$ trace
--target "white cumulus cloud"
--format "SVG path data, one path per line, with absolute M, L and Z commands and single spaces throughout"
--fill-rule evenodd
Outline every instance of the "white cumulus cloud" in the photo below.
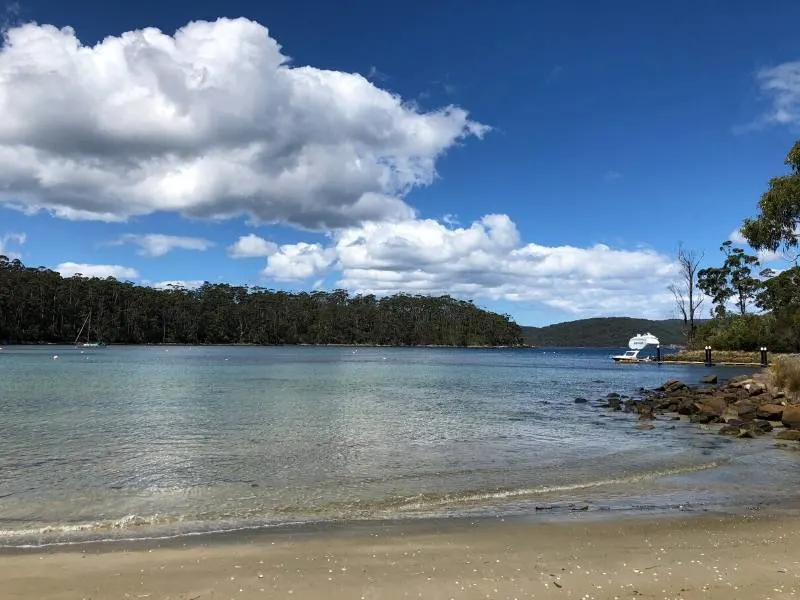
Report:
M 27 238 L 26 234 L 22 233 L 9 233 L 0 235 L 0 255 L 3 255 L 12 260 L 21 258 L 21 254 L 19 252 L 11 250 L 9 246 L 16 245 L 21 245 L 25 243 Z
M 273 242 L 264 239 L 254 234 L 239 237 L 235 243 L 228 248 L 228 254 L 233 258 L 248 258 L 267 257 L 277 252 L 278 246 Z
M 113 277 L 119 279 L 136 279 L 139 275 L 137 269 L 116 265 L 78 263 L 69 261 L 58 264 L 54 269 L 64 277 L 70 277 L 74 275 L 79 274 L 85 277 L 96 277 L 100 278 Z
M 267 260 L 267 266 L 262 270 L 262 275 L 281 281 L 296 281 L 318 276 L 328 270 L 337 255 L 334 248 L 325 248 L 317 243 L 312 244 L 301 242 L 299 243 L 282 245 L 275 253 L 270 255 Z
M 544 304 L 579 316 L 635 314 L 657 318 L 671 317 L 674 312 L 673 298 L 666 287 L 678 277 L 673 259 L 657 252 L 645 249 L 630 250 L 616 249 L 600 244 L 584 248 L 569 246 L 550 247 L 521 241 L 516 225 L 507 215 L 495 214 L 486 216 L 467 227 L 456 227 L 431 219 L 412 219 L 396 222 L 372 222 L 335 231 L 331 245 L 301 244 L 282 246 L 279 252 L 269 257 L 265 275 L 307 279 L 332 272 L 341 275 L 336 285 L 358 293 L 390 294 L 398 292 L 453 295 Z
M 426 113 L 358 74 L 293 65 L 264 26 L 246 18 L 191 22 L 171 35 L 152 28 L 125 32 L 85 46 L 72 28 L 30 24 L 9 28 L 0 52 L 0 190 L 0 201 L 30 213 L 44 209 L 66 219 L 118 220 L 163 210 L 196 217 L 225 218 L 246 214 L 256 222 L 281 222 L 314 229 L 350 226 L 366 220 L 409 219 L 414 211 L 402 199 L 411 188 L 427 185 L 435 178 L 437 157 L 466 137 L 481 137 L 489 128 L 469 119 L 466 111 L 453 105 Z
M 175 249 L 179 249 L 199 251 L 204 251 L 213 246 L 213 242 L 202 238 L 178 236 L 159 234 L 127 234 L 120 237 L 115 243 L 118 244 L 131 244 L 139 247 L 138 253 L 144 256 L 153 257 L 159 257 L 165 255 Z

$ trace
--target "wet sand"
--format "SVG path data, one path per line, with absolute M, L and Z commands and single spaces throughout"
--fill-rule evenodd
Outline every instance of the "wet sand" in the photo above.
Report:
M 4 599 L 152 599 L 187 600 L 277 598 L 366 599 L 552 598 L 601 599 L 645 598 L 780 599 L 800 597 L 800 518 L 796 516 L 703 516 L 636 517 L 598 521 L 579 516 L 566 522 L 534 522 L 530 520 L 486 520 L 403 525 L 360 525 L 314 531 L 186 538 L 163 545 L 88 545 L 82 548 L 4 552 L 0 557 L 0 596 Z

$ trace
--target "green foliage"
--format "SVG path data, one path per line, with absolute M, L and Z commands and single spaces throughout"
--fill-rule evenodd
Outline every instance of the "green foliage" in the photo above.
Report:
M 711 298 L 713 309 L 712 314 L 719 319 L 725 317 L 727 312 L 725 304 L 735 294 L 728 284 L 728 270 L 722 267 L 710 267 L 701 270 L 698 274 L 698 286 L 702 292 Z
M 772 321 L 772 346 L 776 351 L 783 352 L 800 352 L 800 307 L 796 304 L 770 314 L 769 317 Z
M 649 332 L 657 336 L 663 345 L 678 345 L 686 342 L 682 322 L 676 319 L 668 320 L 651 320 L 622 317 L 584 319 L 541 327 L 522 327 L 526 344 L 537 346 L 576 347 L 593 347 L 616 348 L 625 347 L 630 337 L 637 333 Z
M 753 300 L 761 286 L 761 281 L 752 276 L 752 269 L 759 266 L 759 261 L 757 257 L 745 253 L 743 249 L 732 247 L 731 241 L 725 241 L 722 247 L 726 255 L 726 259 L 723 267 L 727 270 L 731 289 L 736 298 L 740 315 L 746 315 L 748 303 Z
M 439 298 L 401 294 L 389 297 L 351 296 L 344 290 L 294 294 L 266 289 L 206 283 L 197 290 L 177 288 L 158 290 L 108 278 L 61 277 L 58 273 L 42 268 L 27 268 L 19 261 L 0 256 L 0 340 L 4 343 L 45 342 L 72 343 L 88 312 L 92 313 L 92 338 L 111 343 L 375 344 L 390 345 L 514 346 L 522 343 L 522 329 L 508 317 L 483 310 L 470 303 L 445 296 Z
M 763 283 L 762 287 L 756 299 L 758 306 L 766 311 L 779 312 L 786 309 L 790 309 L 797 304 L 800 299 L 800 267 L 795 266 L 776 275 L 771 271 L 763 273 L 768 277 Z
M 764 346 L 775 352 L 800 352 L 800 267 L 794 266 L 777 274 L 769 269 L 761 271 L 760 280 L 752 275 L 752 269 L 758 265 L 758 260 L 727 242 L 721 248 L 726 255 L 725 264 L 719 268 L 705 269 L 700 275 L 700 288 L 714 299 L 716 318 L 702 327 L 699 333 L 699 341 L 718 349 L 751 350 Z M 741 230 L 748 242 L 754 249 L 775 251 L 779 248 L 789 249 L 797 247 L 800 240 L 797 233 L 800 222 L 800 140 L 789 151 L 785 162 L 791 171 L 787 174 L 772 178 L 759 202 L 758 217 L 745 220 Z M 740 315 L 736 317 L 726 316 L 723 305 L 729 292 L 736 297 Z M 761 315 L 745 315 L 747 304 L 753 300 L 758 308 L 765 312 Z
M 741 229 L 742 233 L 752 247 L 757 250 L 767 249 L 775 252 L 780 246 L 789 249 L 798 247 L 797 227 L 800 222 L 800 141 L 797 141 L 788 154 L 784 164 L 790 167 L 790 174 L 774 177 L 769 181 L 768 188 L 759 201 L 759 215 L 753 219 L 746 219 Z
M 722 267 L 714 267 L 703 269 L 698 273 L 698 287 L 707 295 L 711 297 L 714 306 L 713 313 L 715 317 L 722 318 L 727 314 L 725 303 L 730 299 L 735 297 L 740 316 L 746 314 L 748 305 L 756 296 L 762 285 L 761 281 L 753 276 L 752 269 L 759 266 L 759 261 L 757 257 L 745 253 L 743 249 L 734 247 L 731 241 L 725 241 L 720 248 L 726 257 Z
M 724 350 L 756 351 L 763 346 L 767 346 L 772 351 L 783 351 L 776 342 L 774 318 L 769 315 L 729 315 L 710 320 L 699 327 L 697 339 L 700 345 L 710 345 L 713 349 Z

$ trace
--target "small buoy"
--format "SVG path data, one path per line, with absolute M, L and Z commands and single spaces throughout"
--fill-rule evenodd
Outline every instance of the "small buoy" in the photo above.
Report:
M 55 360 L 59 359 L 59 356 L 57 355 L 53 355 L 52 359 Z

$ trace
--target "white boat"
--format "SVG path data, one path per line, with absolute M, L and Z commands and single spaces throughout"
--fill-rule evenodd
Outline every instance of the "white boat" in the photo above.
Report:
M 611 358 L 616 362 L 636 363 L 653 361 L 650 356 L 640 357 L 639 353 L 648 346 L 659 346 L 660 342 L 657 337 L 648 332 L 643 334 L 638 334 L 630 338 L 628 344 L 629 350 L 622 354 L 618 355 L 611 355 Z

